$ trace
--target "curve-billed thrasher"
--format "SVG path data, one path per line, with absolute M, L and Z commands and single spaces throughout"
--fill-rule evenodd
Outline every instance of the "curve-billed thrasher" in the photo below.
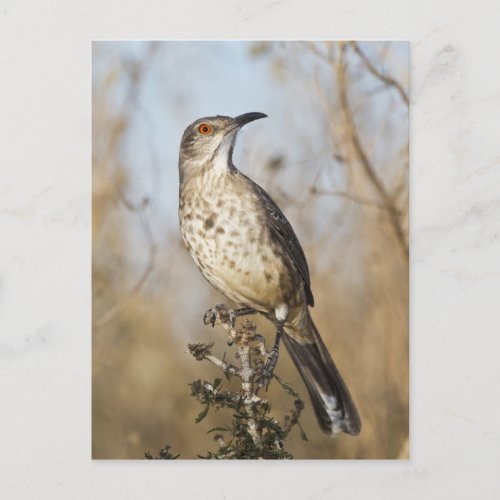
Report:
M 332 435 L 342 432 L 357 435 L 361 427 L 360 418 L 347 388 L 338 371 L 309 314 L 308 307 L 315 305 L 310 286 L 310 277 L 305 255 L 288 220 L 266 192 L 233 165 L 232 156 L 237 134 L 240 128 L 251 121 L 266 117 L 264 113 L 248 113 L 234 118 L 223 116 L 201 118 L 187 127 L 182 137 L 179 162 L 180 184 L 179 218 L 182 236 L 190 254 L 206 279 L 219 291 L 245 308 L 262 313 L 276 322 L 278 328 L 276 350 L 283 330 L 283 340 L 308 389 L 322 431 Z

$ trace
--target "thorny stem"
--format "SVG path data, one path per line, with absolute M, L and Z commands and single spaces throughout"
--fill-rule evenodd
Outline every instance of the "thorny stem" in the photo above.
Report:
M 209 346 L 197 351 L 196 345 L 190 345 L 190 352 L 198 359 L 205 359 L 211 362 L 225 372 L 240 378 L 244 399 L 243 403 L 247 418 L 248 430 L 256 446 L 260 446 L 262 442 L 262 431 L 257 424 L 255 410 L 256 404 L 262 400 L 256 394 L 254 385 L 258 370 L 252 366 L 251 360 L 252 354 L 258 353 L 266 357 L 270 355 L 265 346 L 265 341 L 263 336 L 256 333 L 254 324 L 246 320 L 241 329 L 236 329 L 234 325 L 234 313 L 219 303 L 216 307 L 207 312 L 204 317 L 205 324 L 219 324 L 227 331 L 230 344 L 236 344 L 238 357 L 241 364 L 240 368 L 224 361 L 211 354 Z M 249 310 L 247 314 L 251 314 L 255 311 Z
M 238 344 L 238 352 L 241 363 L 240 377 L 242 385 L 242 389 L 245 395 L 244 405 L 248 419 L 249 432 L 253 439 L 256 446 L 260 446 L 261 442 L 261 433 L 256 423 L 255 417 L 254 404 L 256 401 L 261 400 L 255 394 L 253 388 L 253 383 L 254 371 L 251 366 L 250 361 L 250 347 L 247 342 Z
M 254 310 L 239 309 L 233 310 L 222 304 L 218 304 L 205 313 L 203 320 L 206 325 L 221 325 L 229 335 L 228 344 L 237 347 L 235 355 L 239 362 L 239 367 L 213 355 L 211 351 L 214 344 L 197 343 L 188 345 L 188 350 L 198 361 L 207 360 L 228 374 L 238 377 L 241 381 L 241 389 L 236 392 L 221 388 L 221 379 L 215 379 L 213 384 L 199 380 L 191 383 L 192 393 L 205 407 L 196 420 L 198 422 L 205 418 L 210 404 L 216 408 L 227 407 L 236 410 L 233 420 L 232 429 L 226 426 L 213 429 L 232 432 L 231 438 L 227 443 L 222 435 L 214 435 L 221 449 L 214 455 L 210 453 L 207 458 L 294 458 L 283 447 L 283 443 L 293 426 L 298 426 L 303 440 L 308 441 L 298 419 L 305 405 L 295 390 L 273 373 L 278 354 L 279 339 L 282 333 L 282 326 L 277 324 L 277 336 L 272 351 L 267 350 L 264 337 L 256 332 L 256 325 L 247 319 L 239 328 L 235 328 L 235 317 L 256 314 Z M 269 416 L 270 406 L 268 401 L 256 396 L 261 387 L 268 384 L 273 376 L 284 391 L 295 398 L 295 408 L 285 415 L 285 423 L 282 427 L 277 420 Z
M 236 367 L 216 357 L 211 354 L 206 354 L 203 358 L 211 362 L 216 366 L 221 369 L 226 373 L 233 375 L 240 376 L 240 370 Z

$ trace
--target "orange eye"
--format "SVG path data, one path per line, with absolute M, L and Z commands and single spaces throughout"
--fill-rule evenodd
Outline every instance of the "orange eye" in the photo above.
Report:
M 210 134 L 212 130 L 212 128 L 209 124 L 205 123 L 202 123 L 198 128 L 198 130 L 201 134 L 206 135 Z

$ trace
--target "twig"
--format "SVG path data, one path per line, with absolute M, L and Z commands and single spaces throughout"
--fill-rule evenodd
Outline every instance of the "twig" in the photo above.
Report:
M 250 347 L 247 342 L 240 342 L 238 345 L 238 352 L 241 363 L 240 375 L 242 388 L 245 396 L 244 400 L 244 404 L 248 418 L 249 431 L 253 439 L 256 446 L 260 446 L 262 441 L 262 436 L 261 431 L 257 426 L 254 408 L 254 403 L 259 399 L 254 392 L 252 383 L 254 375 L 254 371 L 251 366 L 250 361 Z
M 350 44 L 351 46 L 358 55 L 363 62 L 370 73 L 383 82 L 387 85 L 395 88 L 406 105 L 409 105 L 409 99 L 407 94 L 400 83 L 392 77 L 381 72 L 374 66 L 370 60 L 362 50 L 357 42 L 352 41 Z
M 341 43 L 339 60 L 336 66 L 336 71 L 338 87 L 338 95 L 340 107 L 345 121 L 348 138 L 352 146 L 354 152 L 366 175 L 377 192 L 386 208 L 390 222 L 400 246 L 403 255 L 407 262 L 409 259 L 409 249 L 400 220 L 400 212 L 395 205 L 393 198 L 389 195 L 377 174 L 374 167 L 367 155 L 361 142 L 357 129 L 349 102 L 347 92 L 347 74 L 345 62 L 345 53 L 347 46 L 345 43 Z
M 238 376 L 240 375 L 238 368 L 210 354 L 205 356 L 205 360 L 206 359 L 211 362 L 216 366 L 223 370 L 225 373 Z
M 317 188 L 313 186 L 311 189 L 311 194 L 337 196 L 342 197 L 362 205 L 371 206 L 379 209 L 386 210 L 387 207 L 380 201 L 372 200 L 352 194 L 347 192 L 335 191 L 331 191 L 323 189 Z
M 154 268 L 157 252 L 157 247 L 152 235 L 151 228 L 149 222 L 145 219 L 140 219 L 141 225 L 150 243 L 148 261 L 143 271 L 138 280 L 125 296 L 108 309 L 102 316 L 95 320 L 94 325 L 98 327 L 102 327 L 111 321 L 121 312 L 126 308 L 136 294 L 141 290 Z
M 263 337 L 256 333 L 253 323 L 246 321 L 240 330 L 236 329 L 232 320 L 230 311 L 222 305 L 217 305 L 217 316 L 215 324 L 220 324 L 227 332 L 229 336 L 230 342 L 236 344 L 237 348 L 237 354 L 241 364 L 241 369 L 222 360 L 211 354 L 210 350 L 211 346 L 207 346 L 203 344 L 189 344 L 188 349 L 198 360 L 205 359 L 217 366 L 225 372 L 240 378 L 244 397 L 243 402 L 247 418 L 249 432 L 256 446 L 260 446 L 262 442 L 262 433 L 257 424 L 255 412 L 255 404 L 262 400 L 256 394 L 254 387 L 254 381 L 258 375 L 257 371 L 251 364 L 251 356 L 253 351 L 255 351 L 254 342 L 258 343 L 257 349 L 260 354 L 267 355 Z
M 301 413 L 304 408 L 304 404 L 302 400 L 298 399 L 294 401 L 294 409 L 290 410 L 285 416 L 283 429 L 287 432 L 290 432 L 294 425 L 298 425 L 300 428 L 300 424 L 299 420 Z M 301 430 L 305 436 L 302 429 Z

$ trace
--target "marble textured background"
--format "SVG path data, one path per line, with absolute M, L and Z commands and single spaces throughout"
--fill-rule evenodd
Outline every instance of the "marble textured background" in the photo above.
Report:
M 132 498 L 154 496 L 173 498 L 259 498 L 344 498 L 495 498 L 500 487 L 498 464 L 500 457 L 500 362 L 500 319 L 498 303 L 500 288 L 500 67 L 498 63 L 500 7 L 496 1 L 471 2 L 433 1 L 410 2 L 261 0 L 119 2 L 74 1 L 50 2 L 3 1 L 0 5 L 1 116 L 0 182 L 0 486 L 2 498 Z M 90 45 L 91 39 L 190 39 L 194 38 L 281 39 L 410 39 L 412 81 L 411 98 L 411 460 L 407 462 L 297 462 L 287 463 L 91 462 L 90 457 Z

